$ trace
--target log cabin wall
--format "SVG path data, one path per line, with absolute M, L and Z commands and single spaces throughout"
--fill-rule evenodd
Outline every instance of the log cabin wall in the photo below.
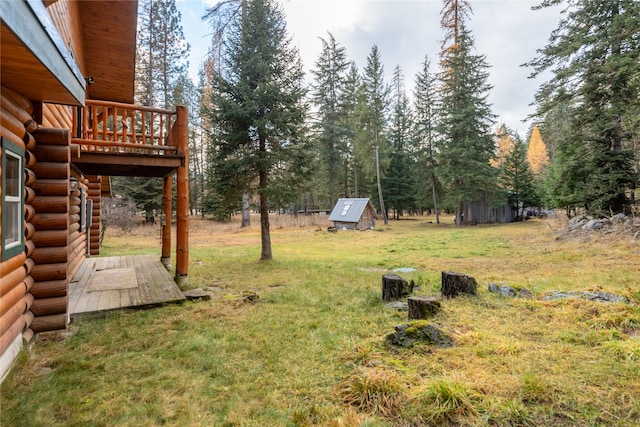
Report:
M 71 173 L 72 177 L 71 182 L 71 190 L 69 198 L 70 209 L 69 212 L 69 226 L 68 265 L 67 276 L 72 278 L 86 257 L 87 249 L 87 236 L 88 232 L 86 228 L 86 213 L 82 214 L 83 207 L 82 204 L 86 207 L 86 196 L 88 188 L 88 180 L 82 175 L 72 168 Z
M 91 223 L 88 237 L 90 248 L 89 255 L 99 255 L 100 251 L 101 221 L 101 212 L 102 176 L 88 176 L 88 189 L 87 196 L 93 203 L 91 213 L 86 213 L 91 215 Z
M 33 256 L 35 264 L 32 275 L 35 282 L 32 291 L 35 298 L 32 308 L 35 317 L 31 328 L 36 332 L 40 332 L 66 328 L 67 320 L 68 285 L 70 278 L 70 264 L 77 261 L 69 256 L 76 249 L 71 244 L 79 232 L 79 213 L 73 213 L 79 210 L 71 184 L 70 145 L 70 131 L 66 129 L 40 128 L 35 134 L 37 142 L 35 154 L 38 161 L 34 169 L 36 176 L 34 187 L 36 193 L 35 204 L 36 214 L 33 221 L 35 231 L 33 239 L 36 247 Z
M 61 129 L 73 129 L 73 112 L 72 107 L 54 104 L 43 104 L 43 110 L 42 125 L 45 127 Z
M 31 292 L 34 284 L 32 274 L 35 264 L 33 257 L 35 246 L 33 239 L 35 229 L 32 223 L 36 214 L 34 205 L 35 199 L 35 171 L 36 157 L 34 152 L 35 140 L 31 133 L 37 126 L 31 117 L 33 106 L 28 99 L 4 87 L 1 87 L 1 117 L 0 136 L 23 149 L 25 153 L 24 164 L 25 168 L 24 195 L 25 241 L 24 251 L 1 262 L 0 267 L 0 379 L 8 370 L 10 364 L 22 345 L 23 339 L 29 341 L 33 336 L 32 323 L 35 315 L 31 311 L 35 298 Z

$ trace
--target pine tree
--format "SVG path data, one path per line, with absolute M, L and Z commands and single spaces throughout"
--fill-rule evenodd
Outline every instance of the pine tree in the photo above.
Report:
M 384 80 L 384 70 L 378 48 L 374 45 L 369 54 L 362 79 L 363 96 L 362 103 L 358 106 L 361 123 L 356 153 L 358 163 L 362 166 L 362 170 L 367 180 L 375 177 L 374 188 L 377 188 L 378 203 L 383 216 L 384 224 L 389 223 L 384 203 L 381 181 L 382 181 L 381 171 L 387 168 L 388 150 L 388 143 L 385 137 L 385 132 L 387 124 L 387 116 L 389 89 Z
M 246 9 L 247 0 L 227 0 L 219 2 L 214 6 L 206 9 L 206 13 L 201 19 L 209 21 L 213 32 L 210 49 L 205 62 L 205 69 L 209 84 L 205 86 L 205 91 L 211 92 L 211 83 L 216 73 L 221 73 L 223 47 L 226 39 L 226 30 L 235 19 L 239 19 Z M 229 199 L 217 193 L 217 185 L 225 185 L 218 180 L 212 178 L 208 187 L 209 193 L 205 202 L 208 211 L 212 213 L 217 220 L 224 221 L 229 221 L 232 214 L 236 209 L 234 198 Z M 241 228 L 250 227 L 250 203 L 251 195 L 245 191 L 241 196 Z M 210 177 L 216 176 L 216 171 L 211 170 Z M 205 100 L 203 107 L 210 107 Z M 209 132 L 216 132 L 217 130 L 213 128 Z M 221 203 L 222 199 L 227 201 Z
M 176 81 L 173 91 L 172 98 L 175 104 L 187 106 L 188 112 L 189 176 L 189 193 L 190 199 L 189 203 L 191 215 L 202 211 L 203 191 L 204 179 L 203 140 L 202 121 L 200 112 L 201 98 L 201 91 L 186 73 L 183 73 Z
M 332 34 L 329 32 L 327 40 L 321 38 L 322 50 L 312 73 L 315 79 L 313 86 L 312 99 L 317 111 L 317 120 L 316 124 L 318 135 L 322 165 L 325 172 L 329 196 L 329 206 L 335 206 L 337 189 L 340 172 L 344 167 L 346 160 L 343 156 L 346 150 L 346 131 L 343 125 L 345 113 L 342 108 L 341 101 L 343 94 L 346 75 L 349 65 L 346 56 L 345 48 L 337 44 Z
M 189 46 L 184 37 L 181 25 L 181 15 L 177 9 L 174 0 L 146 0 L 140 2 L 139 9 L 140 23 L 138 29 L 138 44 L 136 56 L 136 103 L 147 106 L 163 108 L 174 108 L 176 104 L 174 96 L 179 91 L 176 87 L 181 78 L 186 74 Z M 152 222 L 156 213 L 160 212 L 162 204 L 162 180 L 157 178 L 142 178 L 138 177 L 123 179 L 117 176 L 113 181 L 114 192 L 133 198 L 139 207 L 145 210 L 146 222 Z
M 416 113 L 416 136 L 420 149 L 418 156 L 420 166 L 416 172 L 418 177 L 416 190 L 418 203 L 422 205 L 427 205 L 426 201 L 431 196 L 436 217 L 436 223 L 439 223 L 438 198 L 438 183 L 435 158 L 436 152 L 436 144 L 437 106 L 436 77 L 430 70 L 430 61 L 426 55 L 422 70 L 416 76 L 414 95 L 414 102 Z M 430 196 L 427 195 L 428 191 L 424 191 L 427 181 L 430 188 Z
M 510 202 L 514 204 L 517 208 L 517 219 L 522 220 L 524 210 L 529 207 L 539 206 L 540 204 L 536 189 L 535 180 L 526 158 L 527 148 L 520 137 L 503 125 L 500 129 L 498 135 L 505 143 L 503 147 L 505 151 L 504 156 L 499 166 L 500 176 L 500 187 L 507 192 Z
M 270 202 L 274 207 L 290 203 L 292 195 L 304 180 L 308 172 L 306 155 L 307 143 L 304 126 L 306 110 L 302 68 L 298 52 L 293 48 L 287 35 L 285 19 L 282 9 L 272 0 L 252 0 L 247 3 L 246 9 L 240 20 L 234 22 L 230 30 L 222 73 L 216 76 L 212 103 L 215 107 L 211 114 L 211 120 L 220 131 L 214 135 L 212 140 L 215 169 L 224 180 L 225 187 L 220 194 L 224 196 L 236 196 L 240 193 L 254 189 L 259 197 L 261 228 L 261 260 L 272 260 L 269 218 Z
M 387 209 L 394 209 L 394 219 L 399 218 L 404 210 L 414 209 L 416 202 L 414 190 L 415 186 L 414 177 L 415 165 L 413 159 L 415 144 L 413 118 L 409 100 L 405 92 L 404 83 L 401 69 L 398 65 L 394 70 L 392 86 L 392 109 L 388 137 L 391 149 L 389 166 L 382 181 L 383 195 Z
M 532 129 L 527 151 L 527 160 L 534 175 L 538 178 L 542 177 L 546 168 L 549 164 L 549 157 L 546 146 L 543 140 L 537 125 L 535 125 Z
M 536 96 L 537 116 L 544 117 L 559 106 L 568 105 L 573 112 L 567 137 L 555 150 L 552 178 L 558 179 L 548 189 L 557 192 L 555 199 L 573 203 L 596 215 L 607 215 L 628 210 L 630 203 L 625 192 L 634 186 L 639 178 L 634 168 L 633 134 L 636 130 L 629 126 L 640 109 L 640 30 L 640 3 L 632 0 L 613 0 L 609 1 L 591 0 L 568 0 L 558 27 L 552 34 L 548 45 L 538 51 L 539 56 L 527 65 L 533 67 L 533 76 L 550 69 L 554 76 L 541 87 Z M 546 7 L 559 1 L 546 0 L 539 7 Z M 559 160 L 567 164 L 556 164 Z
M 148 106 L 164 108 L 171 108 L 175 106 L 172 96 L 177 81 L 186 71 L 188 64 L 187 59 L 190 48 L 184 36 L 181 24 L 181 15 L 177 8 L 174 0 L 144 0 L 139 5 L 140 24 L 138 30 L 138 45 L 136 61 L 137 91 L 137 102 Z
M 342 125 L 345 132 L 344 156 L 346 160 L 344 165 L 343 186 L 343 196 L 348 197 L 352 196 L 356 197 L 360 197 L 359 184 L 360 181 L 358 172 L 360 168 L 359 160 L 356 151 L 360 119 L 360 106 L 364 104 L 364 91 L 362 87 L 362 81 L 355 63 L 351 61 L 344 82 L 343 92 L 341 98 L 341 109 L 344 113 L 342 117 L 343 122 Z
M 445 0 L 441 24 L 445 32 L 441 57 L 440 93 L 441 105 L 438 132 L 441 138 L 439 146 L 439 160 L 440 178 L 445 188 L 447 204 L 456 210 L 456 224 L 460 225 L 464 206 L 487 197 L 491 198 L 496 194 L 495 177 L 495 169 L 489 164 L 494 155 L 494 143 L 490 130 L 494 118 L 487 100 L 487 94 L 491 87 L 487 84 L 488 74 L 488 66 L 484 56 L 472 54 L 473 46 L 473 38 L 465 26 L 465 19 L 471 12 L 471 8 L 466 0 Z

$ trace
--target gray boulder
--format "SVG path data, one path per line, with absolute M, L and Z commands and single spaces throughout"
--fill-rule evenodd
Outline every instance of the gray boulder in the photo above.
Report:
M 575 230 L 580 229 L 591 220 L 594 218 L 584 215 L 578 215 L 570 219 L 568 226 L 568 230 L 571 231 Z
M 493 283 L 489 283 L 488 288 L 489 292 L 500 294 L 503 296 L 508 297 L 531 298 L 533 295 L 528 289 L 524 288 L 515 288 L 511 286 L 507 285 L 500 285 Z
M 578 292 L 570 291 L 566 292 L 560 291 L 552 291 L 542 299 L 547 300 L 556 300 L 570 298 L 580 298 L 596 302 L 605 303 L 627 303 L 628 299 L 622 296 L 616 294 L 597 291 L 584 291 Z
M 580 228 L 585 231 L 598 230 L 602 229 L 607 221 L 608 220 L 602 219 L 591 219 L 585 224 Z

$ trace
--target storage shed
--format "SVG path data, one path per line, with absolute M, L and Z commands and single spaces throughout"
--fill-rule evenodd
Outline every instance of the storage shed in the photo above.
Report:
M 335 228 L 352 229 L 364 230 L 375 228 L 375 222 L 377 218 L 376 211 L 369 198 L 340 198 L 337 202 L 328 219 L 333 222 Z

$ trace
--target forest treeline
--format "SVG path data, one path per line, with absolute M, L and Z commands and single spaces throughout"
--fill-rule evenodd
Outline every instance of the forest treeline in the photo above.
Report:
M 276 210 L 291 212 L 331 208 L 339 197 L 369 197 L 385 217 L 441 209 L 461 213 L 465 205 L 481 200 L 495 207 L 509 202 L 521 209 L 528 207 L 564 208 L 569 215 L 581 210 L 598 216 L 631 211 L 638 179 L 640 128 L 640 2 L 630 0 L 544 0 L 534 10 L 562 3 L 561 19 L 548 42 L 527 65 L 534 76 L 549 70 L 552 77 L 538 89 L 535 100 L 536 111 L 525 139 L 495 119 L 488 101 L 490 67 L 482 53 L 477 53 L 468 23 L 472 18 L 472 6 L 468 0 L 444 0 L 441 15 L 442 41 L 438 58 L 425 57 L 419 74 L 406 79 L 400 65 L 394 67 L 391 81 L 385 81 L 382 54 L 374 44 L 361 70 L 330 32 L 321 36 L 322 49 L 306 79 L 298 51 L 292 46 L 283 11 L 276 0 L 226 0 L 207 10 L 205 17 L 213 30 L 209 54 L 201 66 L 197 83 L 187 76 L 188 43 L 184 37 L 175 0 L 141 0 L 140 4 L 136 83 L 136 102 L 157 107 L 189 106 L 190 192 L 192 214 L 207 214 L 224 221 L 247 206 L 264 214 Z M 161 183 L 149 179 L 116 181 L 118 194 L 132 198 L 150 215 L 161 206 Z

